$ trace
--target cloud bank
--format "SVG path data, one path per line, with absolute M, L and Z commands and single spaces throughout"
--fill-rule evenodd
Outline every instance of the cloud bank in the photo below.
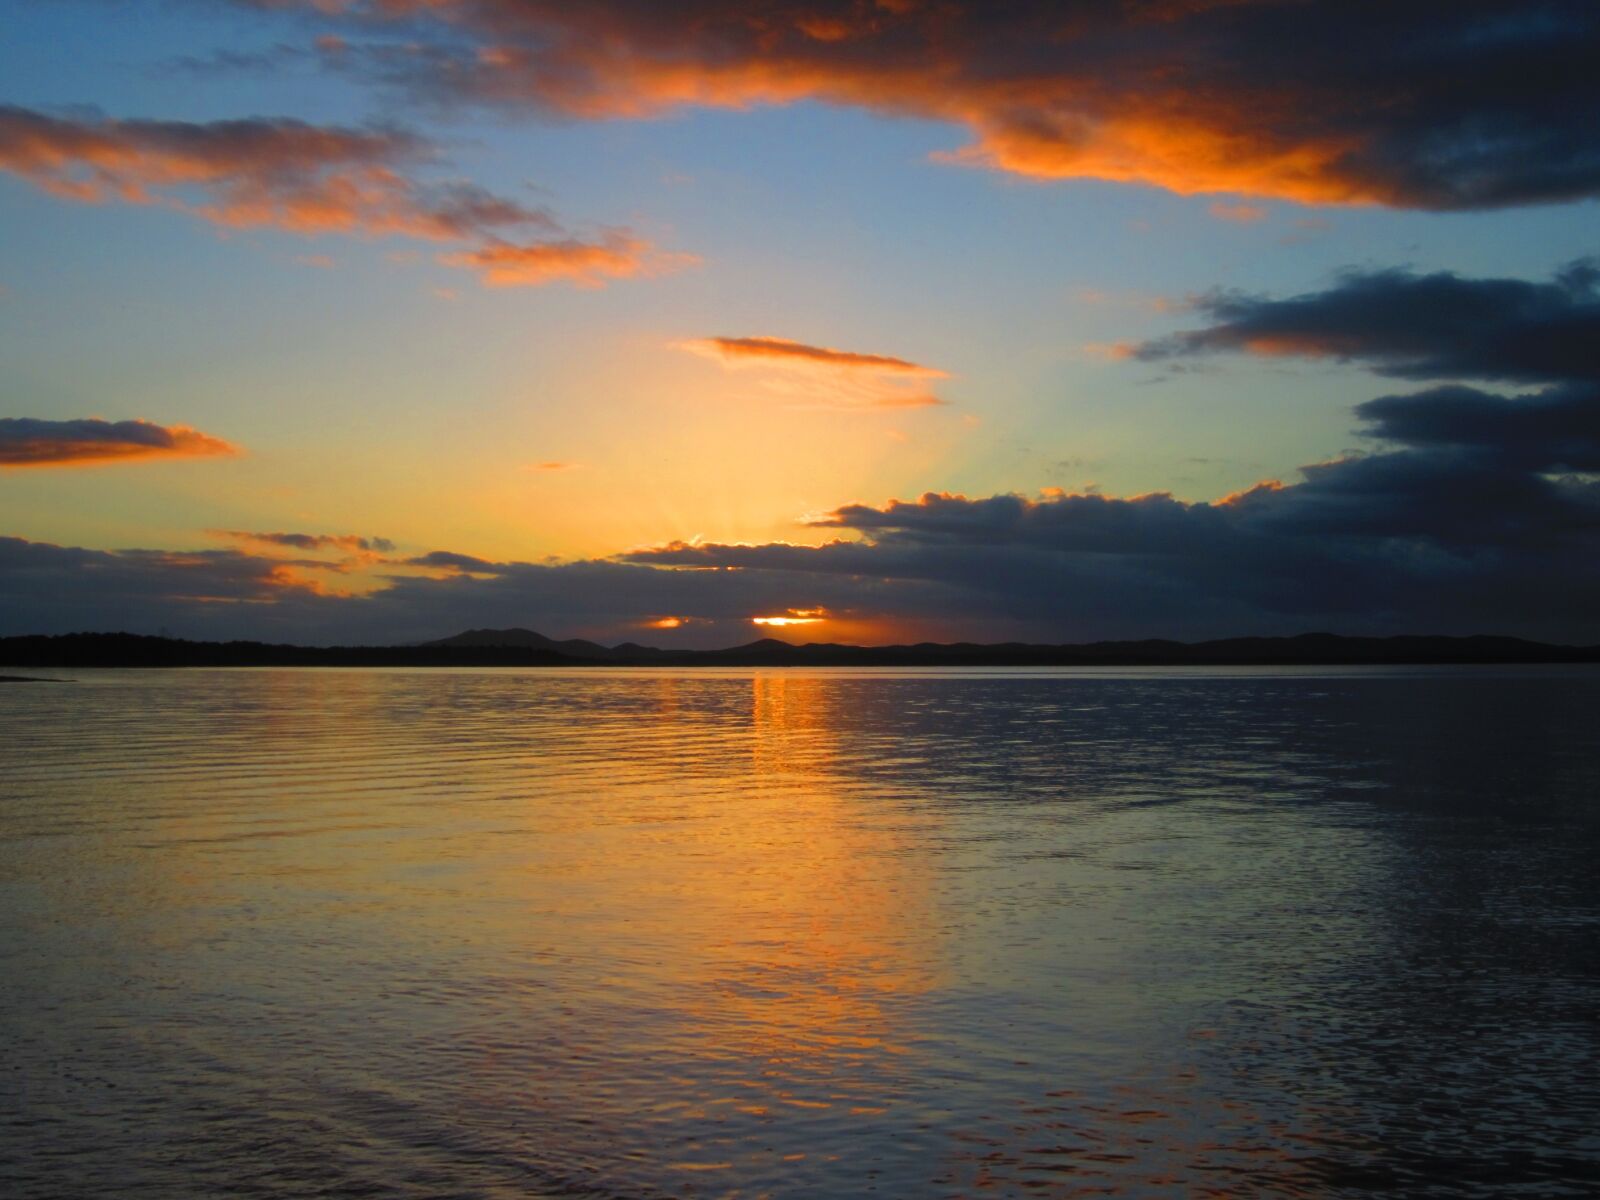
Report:
M 840 536 L 821 545 L 670 543 L 606 559 L 557 564 L 493 561 L 445 550 L 402 559 L 369 595 L 330 596 L 270 557 L 234 551 L 175 554 L 81 550 L 10 539 L 0 543 L 0 607 L 9 633 L 170 625 L 192 635 L 368 642 L 416 640 L 485 625 L 523 625 L 560 635 L 633 638 L 662 612 L 680 615 L 674 643 L 729 644 L 748 639 L 752 617 L 823 612 L 827 617 L 803 628 L 811 640 L 838 640 L 841 629 L 866 628 L 897 638 L 1081 640 L 1157 636 L 1188 638 L 1328 629 L 1350 633 L 1505 633 L 1589 643 L 1600 634 L 1600 489 L 1595 397 L 1532 401 L 1445 387 L 1373 400 L 1358 410 L 1380 452 L 1306 466 L 1294 482 L 1271 481 L 1214 502 L 1185 502 L 1164 492 L 1123 498 L 1060 492 L 975 498 L 930 492 L 917 500 L 843 506 L 812 523 Z
M 687 0 L 669 5 L 640 0 L 241 0 L 259 8 L 296 8 L 339 24 L 347 35 L 323 60 L 440 101 L 483 103 L 584 119 L 648 117 L 688 107 L 744 108 L 809 100 L 952 122 L 968 130 L 971 141 L 942 158 L 1041 179 L 1084 178 L 1150 184 L 1181 193 L 1222 193 L 1308 202 L 1451 210 L 1563 201 L 1600 194 L 1600 149 L 1592 116 L 1600 102 L 1600 10 L 1586 0 L 1464 3 L 1455 0 L 1355 3 L 1344 0 L 1018 0 L 1004 5 L 968 0 Z

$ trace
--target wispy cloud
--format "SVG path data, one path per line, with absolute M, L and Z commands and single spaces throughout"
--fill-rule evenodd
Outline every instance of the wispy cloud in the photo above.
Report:
M 1217 219 L 1237 223 L 1255 223 L 1264 220 L 1267 215 L 1266 209 L 1258 205 L 1243 203 L 1231 203 L 1219 201 L 1211 204 L 1208 210 L 1211 216 Z
M 1082 347 L 1083 352 L 1089 357 L 1105 361 L 1123 361 L 1133 358 L 1136 354 L 1139 344 L 1129 341 L 1118 341 L 1114 342 L 1097 342 L 1085 343 Z
M 721 336 L 678 342 L 676 347 L 718 362 L 726 369 L 761 371 L 763 387 L 795 406 L 832 409 L 899 409 L 937 406 L 946 403 L 926 389 L 922 381 L 948 378 L 948 372 L 895 356 L 844 350 L 766 335 L 738 337 Z
M 471 249 L 441 255 L 444 264 L 475 269 L 488 286 L 537 286 L 558 281 L 596 288 L 611 280 L 661 273 L 694 261 L 691 256 L 662 252 L 624 230 L 610 230 L 591 242 L 572 234 L 546 210 L 502 197 L 467 182 L 426 180 L 419 172 L 438 163 L 438 148 L 416 134 L 389 127 L 352 128 L 264 118 L 205 123 L 60 117 L 13 106 L 0 106 L 0 168 L 55 196 L 83 203 L 116 202 L 172 208 L 229 229 L 273 229 L 306 236 L 337 234 L 470 243 Z M 311 255 L 298 260 L 312 266 L 332 265 L 326 255 Z
M 0 468 L 80 466 L 168 458 L 224 456 L 239 453 L 236 447 L 225 441 L 186 426 L 164 426 L 145 420 L 106 421 L 102 419 L 48 420 L 25 418 L 0 418 Z
M 623 231 L 611 231 L 595 242 L 567 239 L 519 244 L 495 240 L 470 251 L 441 255 L 440 260 L 443 264 L 477 271 L 484 286 L 498 288 L 541 286 L 555 282 L 566 282 L 585 289 L 602 287 L 610 280 L 661 275 L 696 264 L 700 260 L 691 255 L 658 251 L 654 246 Z
M 789 339 L 769 336 L 715 337 L 683 343 L 684 348 L 732 363 L 748 360 L 786 364 L 817 365 L 872 373 L 899 374 L 920 378 L 948 378 L 947 372 L 891 356 L 855 352 L 810 345 Z
M 208 531 L 214 536 L 257 548 L 272 549 L 287 549 L 301 552 L 338 551 L 350 553 L 389 554 L 395 550 L 395 544 L 386 538 L 354 535 L 313 534 L 294 532 L 262 532 L 219 529 Z
M 267 227 L 303 234 L 350 233 L 371 236 L 401 235 L 432 240 L 463 240 L 510 228 L 555 228 L 551 215 L 463 183 L 423 184 L 406 172 L 436 157 L 432 146 L 417 136 L 397 129 L 320 126 L 283 118 L 201 122 L 63 118 L 12 106 L 0 107 L 0 167 L 54 195 L 87 203 L 118 202 L 169 206 L 232 229 Z

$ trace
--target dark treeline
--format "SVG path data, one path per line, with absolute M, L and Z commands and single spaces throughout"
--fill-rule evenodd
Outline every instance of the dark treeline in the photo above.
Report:
M 1575 663 L 1600 662 L 1600 646 L 1578 647 L 1545 644 L 1515 638 L 1410 636 L 1366 638 L 1317 633 L 1281 638 L 1243 638 L 1191 643 L 1155 640 L 1059 645 L 955 643 L 868 647 L 826 644 L 792 645 L 771 639 L 714 651 L 663 650 L 631 644 L 611 648 L 584 642 L 559 643 L 517 629 L 495 644 L 493 631 L 475 631 L 468 641 L 453 639 L 420 645 L 313 647 L 244 641 L 205 642 L 117 633 L 0 637 L 0 667 L 180 667 L 315 666 L 323 667 L 604 666 L 1150 666 Z

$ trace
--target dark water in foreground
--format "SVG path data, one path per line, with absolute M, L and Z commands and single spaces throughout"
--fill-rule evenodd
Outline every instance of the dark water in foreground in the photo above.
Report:
M 79 673 L 76 684 L 0 686 L 0 1193 L 8 1197 L 346 1197 L 1575 1196 L 1600 1192 L 1600 670 L 1177 673 L 270 671 Z

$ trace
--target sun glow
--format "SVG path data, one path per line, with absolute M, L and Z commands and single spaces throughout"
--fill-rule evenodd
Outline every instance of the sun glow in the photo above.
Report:
M 751 621 L 754 625 L 781 627 L 819 623 L 826 618 L 826 611 L 820 607 L 812 609 L 789 609 L 785 615 L 752 617 Z

